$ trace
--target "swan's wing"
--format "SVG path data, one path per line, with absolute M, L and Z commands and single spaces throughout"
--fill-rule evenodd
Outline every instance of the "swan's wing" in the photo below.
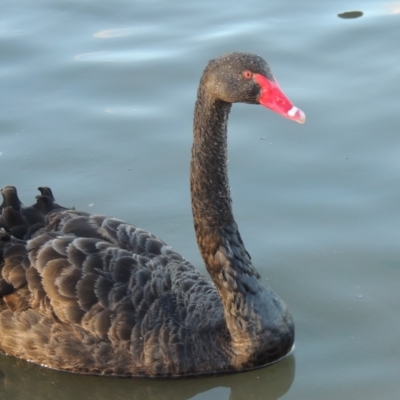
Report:
M 124 221 L 109 217 L 71 210 L 56 210 L 48 215 L 47 219 L 47 223 L 43 230 L 38 231 L 38 235 L 43 232 L 50 233 L 50 232 L 71 235 L 79 237 L 95 238 L 102 239 L 109 242 L 122 249 L 129 250 L 136 254 L 148 256 L 151 258 L 160 253 L 162 247 L 167 246 L 166 243 L 156 237 L 156 236 L 133 225 L 128 224 Z
M 120 248 L 104 240 L 95 238 L 78 238 L 73 235 L 50 232 L 38 235 L 26 243 L 10 236 L 2 230 L 0 240 L 0 348 L 5 352 L 58 368 L 85 372 L 119 374 L 156 374 L 190 370 L 197 347 L 205 344 L 199 342 L 199 335 L 214 335 L 215 331 L 209 329 L 213 322 L 215 326 L 223 320 L 222 307 L 218 307 L 218 294 L 213 286 L 187 262 L 167 245 L 152 249 L 151 256 L 140 255 Z M 106 359 L 110 370 L 103 368 Z
M 44 215 L 43 227 L 29 226 L 26 209 L 12 210 L 10 218 L 2 211 L 6 218 L 5 228 L 0 230 L 0 349 L 10 354 L 56 368 L 82 372 L 135 375 L 180 374 L 189 373 L 199 361 L 198 353 L 204 355 L 203 363 L 210 363 L 209 354 L 202 346 L 219 343 L 214 353 L 223 352 L 225 340 L 219 333 L 225 329 L 222 305 L 216 288 L 189 263 L 169 246 L 150 233 L 116 219 L 65 209 L 53 209 L 53 199 L 47 196 L 51 201 L 37 203 L 39 212 Z M 13 236 L 14 222 L 28 228 L 18 236 L 31 239 L 23 240 Z

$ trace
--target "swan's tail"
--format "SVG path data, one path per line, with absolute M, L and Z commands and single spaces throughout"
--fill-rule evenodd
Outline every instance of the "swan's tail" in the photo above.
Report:
M 0 190 L 3 197 L 3 202 L 0 206 L 0 229 L 4 229 L 3 238 L 5 233 L 19 239 L 26 240 L 30 239 L 35 232 L 45 226 L 46 222 L 46 218 L 49 213 L 55 210 L 66 209 L 55 202 L 53 194 L 50 188 L 46 187 L 38 187 L 41 194 L 36 197 L 36 203 L 28 207 L 24 207 L 19 198 L 15 186 L 7 186 Z

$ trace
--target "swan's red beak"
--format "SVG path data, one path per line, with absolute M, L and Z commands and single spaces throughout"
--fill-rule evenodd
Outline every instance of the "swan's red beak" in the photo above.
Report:
M 291 102 L 282 91 L 276 81 L 271 81 L 262 75 L 258 74 L 254 74 L 253 77 L 256 82 L 260 85 L 261 89 L 261 93 L 259 99 L 259 103 L 264 106 L 281 115 L 289 119 L 293 120 L 302 124 L 306 121 L 306 117 L 303 111 L 294 106 Z

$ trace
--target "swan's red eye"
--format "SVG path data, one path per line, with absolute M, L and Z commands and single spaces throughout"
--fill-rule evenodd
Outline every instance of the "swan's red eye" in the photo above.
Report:
M 252 72 L 248 70 L 247 70 L 243 72 L 242 75 L 245 79 L 251 79 L 253 76 Z

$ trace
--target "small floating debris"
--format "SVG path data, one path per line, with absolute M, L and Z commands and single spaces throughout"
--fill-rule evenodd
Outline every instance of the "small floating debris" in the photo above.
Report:
M 363 12 L 359 11 L 347 11 L 349 12 L 345 12 L 338 14 L 339 19 L 340 18 L 347 19 L 353 19 L 358 18 L 362 16 L 363 16 Z

